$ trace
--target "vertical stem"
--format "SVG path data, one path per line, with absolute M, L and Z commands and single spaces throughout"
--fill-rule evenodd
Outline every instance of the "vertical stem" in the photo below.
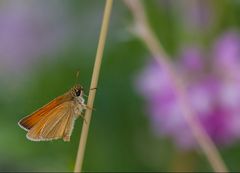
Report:
M 90 88 L 89 96 L 88 97 L 88 102 L 87 104 L 89 107 L 93 107 L 94 99 L 95 99 L 96 89 L 92 90 L 91 89 L 92 88 L 97 88 L 97 86 L 99 75 L 102 60 L 103 52 L 105 44 L 108 28 L 111 12 L 113 0 L 106 0 L 105 8 L 103 18 L 100 35 L 99 38 L 98 46 L 96 55 L 95 60 Z M 91 109 L 87 109 L 85 115 L 85 117 L 86 123 L 83 123 L 83 125 L 80 139 L 78 151 L 75 166 L 74 172 L 81 172 L 82 170 L 82 164 L 83 164 L 85 148 L 87 140 L 90 123 L 91 119 L 92 111 Z
M 167 53 L 165 52 L 153 31 L 152 31 L 147 19 L 146 15 L 144 11 L 144 8 L 140 0 L 124 0 L 125 4 L 129 7 L 133 15 L 135 24 L 135 31 L 145 44 L 155 59 L 161 66 L 169 74 L 171 78 L 177 93 L 179 99 L 179 103 L 185 119 L 189 126 L 195 138 L 199 145 L 209 162 L 215 172 L 227 172 L 227 168 L 218 151 L 216 146 L 203 128 L 196 117 L 197 117 L 191 107 L 189 103 L 185 89 L 186 88 L 183 81 L 178 77 L 177 73 L 172 66 L 168 59 L 169 59 Z

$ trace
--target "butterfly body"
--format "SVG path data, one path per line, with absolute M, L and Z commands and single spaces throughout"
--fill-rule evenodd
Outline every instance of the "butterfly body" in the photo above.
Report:
M 20 120 L 18 124 L 22 128 L 28 132 L 26 136 L 29 140 L 36 141 L 45 141 L 57 139 L 61 139 L 61 138 L 65 141 L 70 141 L 70 137 L 73 129 L 75 120 L 80 116 L 82 116 L 82 112 L 88 107 L 84 103 L 83 93 L 83 89 L 80 85 L 76 85 L 63 95 L 56 98 L 41 108 L 29 115 Z

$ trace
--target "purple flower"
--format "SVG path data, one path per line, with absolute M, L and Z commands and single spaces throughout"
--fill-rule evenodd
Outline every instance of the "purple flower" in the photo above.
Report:
M 218 39 L 214 45 L 211 53 L 205 54 L 201 50 L 196 47 L 185 47 L 182 51 L 177 62 L 173 65 L 176 67 L 178 75 L 184 82 L 186 87 L 189 103 L 202 126 L 213 140 L 218 144 L 230 144 L 240 138 L 240 35 L 236 32 L 232 31 L 226 33 Z M 178 96 L 169 75 L 160 65 L 152 60 L 145 68 L 138 77 L 137 84 L 137 88 L 147 101 L 147 109 L 149 113 L 151 122 L 156 133 L 162 135 L 170 137 L 178 144 L 182 147 L 189 148 L 195 147 L 196 142 L 184 118 L 179 105 Z

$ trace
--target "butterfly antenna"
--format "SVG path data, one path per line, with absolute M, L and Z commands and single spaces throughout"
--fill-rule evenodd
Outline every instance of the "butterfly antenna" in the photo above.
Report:
M 76 74 L 76 78 L 75 83 L 76 85 L 79 77 L 79 69 Z

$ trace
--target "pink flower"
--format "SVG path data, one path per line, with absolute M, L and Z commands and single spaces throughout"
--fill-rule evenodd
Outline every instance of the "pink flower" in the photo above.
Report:
M 240 37 L 239 33 L 233 31 L 224 34 L 214 45 L 211 53 L 205 55 L 198 47 L 185 47 L 179 57 L 179 60 L 174 64 L 177 70 L 179 76 L 185 83 L 188 97 L 190 101 L 190 105 L 198 117 L 197 117 L 203 127 L 214 141 L 218 144 L 229 144 L 240 138 Z M 189 148 L 195 147 L 196 143 L 191 131 L 186 123 L 179 106 L 178 96 L 167 72 L 163 70 L 160 65 L 155 62 L 150 62 L 139 75 L 137 82 L 137 88 L 147 101 L 147 107 L 150 119 L 156 133 L 160 135 L 171 137 L 174 141 L 182 147 Z

